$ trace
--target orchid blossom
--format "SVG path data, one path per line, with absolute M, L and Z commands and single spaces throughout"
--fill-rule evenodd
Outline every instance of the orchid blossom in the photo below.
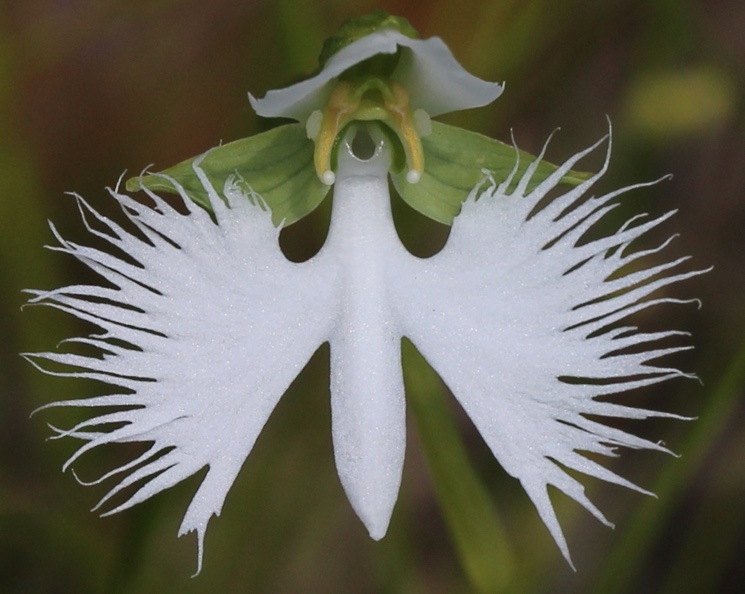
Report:
M 370 30 L 350 27 L 334 40 L 316 77 L 250 101 L 260 115 L 293 117 L 298 123 L 216 148 L 163 173 L 139 176 L 126 186 L 146 192 L 147 204 L 129 197 L 119 185 L 109 191 L 129 225 L 105 218 L 78 195 L 76 203 L 88 231 L 108 244 L 110 249 L 88 247 L 63 239 L 52 226 L 61 252 L 74 256 L 107 281 L 105 285 L 74 285 L 50 291 L 31 291 L 30 302 L 60 309 L 101 328 L 101 333 L 65 341 L 95 348 L 101 356 L 58 351 L 26 355 L 32 363 L 47 373 L 98 380 L 112 387 L 107 395 L 55 402 L 44 407 L 106 407 L 108 411 L 55 434 L 84 441 L 64 468 L 95 447 L 110 443 L 152 442 L 145 454 L 93 481 L 120 480 L 98 505 L 137 483 L 135 492 L 106 515 L 127 509 L 209 467 L 186 513 L 178 535 L 197 531 L 200 569 L 205 533 L 211 515 L 219 515 L 228 491 L 282 394 L 322 343 L 329 342 L 333 446 L 339 477 L 351 504 L 374 540 L 385 535 L 400 486 L 405 449 L 405 401 L 401 362 L 401 339 L 410 339 L 452 391 L 504 469 L 519 480 L 569 563 L 569 552 L 546 488 L 552 484 L 608 524 L 566 468 L 645 492 L 579 452 L 613 456 L 618 446 L 667 452 L 663 445 L 602 424 L 599 418 L 683 417 L 610 402 L 607 396 L 687 375 L 656 361 L 688 346 L 657 346 L 681 331 L 641 332 L 626 321 L 633 313 L 676 300 L 657 291 L 701 273 L 682 267 L 687 258 L 646 265 L 670 242 L 642 251 L 630 247 L 673 213 L 650 219 L 635 216 L 610 236 L 589 235 L 628 191 L 651 184 L 639 184 L 588 198 L 609 166 L 611 134 L 557 167 L 481 136 L 429 121 L 442 112 L 485 105 L 501 94 L 502 86 L 477 79 L 461 68 L 440 39 L 418 40 L 401 19 L 377 16 Z M 424 213 L 453 226 L 446 246 L 432 258 L 416 258 L 399 243 L 390 211 L 389 175 L 405 200 Z M 333 185 L 333 207 L 329 237 L 320 252 L 307 262 L 291 263 L 279 249 L 279 230 L 313 210 Z M 604 144 L 607 156 L 599 173 L 584 176 L 572 170 L 580 159 Z M 177 192 L 176 206 L 159 197 L 155 190 Z

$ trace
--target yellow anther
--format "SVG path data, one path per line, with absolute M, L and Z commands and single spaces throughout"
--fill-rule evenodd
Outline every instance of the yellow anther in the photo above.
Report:
M 408 183 L 418 183 L 424 171 L 424 155 L 419 132 L 416 127 L 415 122 L 410 106 L 409 95 L 405 88 L 396 81 L 390 81 L 390 88 L 393 97 L 384 101 L 385 108 L 392 117 L 395 124 L 394 128 L 402 142 L 406 156 L 406 161 L 408 166 L 407 179 Z
M 421 140 L 422 135 L 428 133 L 429 119 L 426 113 L 421 110 L 412 113 L 408 91 L 399 83 L 389 79 L 374 77 L 359 81 L 339 81 L 333 89 L 323 110 L 313 112 L 306 123 L 307 135 L 315 141 L 314 164 L 319 179 L 329 186 L 335 182 L 335 175 L 331 169 L 331 161 L 334 144 L 341 130 L 352 121 L 381 121 L 394 131 L 399 138 L 403 147 L 408 170 L 406 176 L 408 183 L 418 183 L 424 171 L 424 155 Z
M 336 138 L 341 130 L 352 118 L 359 105 L 359 98 L 355 97 L 354 88 L 349 82 L 340 82 L 333 90 L 323 111 L 319 129 L 314 139 L 316 145 L 314 155 L 314 165 L 319 178 L 327 185 L 334 184 L 335 176 L 331 169 L 331 155 Z

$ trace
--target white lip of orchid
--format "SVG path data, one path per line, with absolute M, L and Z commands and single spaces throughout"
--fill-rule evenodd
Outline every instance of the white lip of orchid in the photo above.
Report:
M 470 74 L 457 62 L 444 42 L 438 36 L 424 40 L 411 38 L 393 30 L 380 30 L 354 41 L 329 58 L 321 72 L 312 78 L 282 89 L 269 91 L 263 99 L 256 99 L 249 93 L 250 103 L 258 115 L 265 117 L 286 117 L 305 123 L 313 112 L 325 106 L 334 85 L 335 79 L 351 67 L 378 54 L 393 54 L 402 48 L 401 60 L 390 78 L 401 83 L 409 93 L 413 110 L 421 109 L 431 117 L 454 111 L 484 106 L 495 100 L 503 91 L 502 85 L 485 81 Z
M 400 485 L 406 442 L 405 404 L 400 347 L 402 332 L 390 291 L 390 278 L 401 272 L 400 267 L 410 256 L 400 242 L 393 224 L 387 178 L 390 161 L 390 150 L 374 128 L 370 128 L 375 149 L 369 159 L 356 156 L 352 146 L 356 132 L 353 128 L 343 140 L 339 152 L 338 177 L 334 193 L 332 221 L 327 242 L 317 257 L 319 266 L 332 266 L 337 270 L 339 313 L 334 329 L 330 335 L 332 431 L 337 471 L 350 503 L 374 540 L 385 536 Z M 365 127 L 359 127 L 360 134 L 367 134 Z
M 653 347 L 682 334 L 674 331 L 644 333 L 624 323 L 627 316 L 658 304 L 681 302 L 668 296 L 652 296 L 659 290 L 703 272 L 678 270 L 686 258 L 645 267 L 638 259 L 657 254 L 670 243 L 637 252 L 629 247 L 672 214 L 643 222 L 634 217 L 614 233 L 587 241 L 590 230 L 613 209 L 616 198 L 634 186 L 587 199 L 588 192 L 608 168 L 609 150 L 601 172 L 548 202 L 544 200 L 573 166 L 600 143 L 577 154 L 531 191 L 527 188 L 538 162 L 533 163 L 510 190 L 513 173 L 498 185 L 488 178 L 471 192 L 442 251 L 425 261 L 414 257 L 400 244 L 391 218 L 387 179 L 389 152 L 377 138 L 373 154 L 367 161 L 352 154 L 351 133 L 341 143 L 331 226 L 327 242 L 317 256 L 301 264 L 288 262 L 279 248 L 278 231 L 260 200 L 229 180 L 220 196 L 195 160 L 194 169 L 210 198 L 214 219 L 179 187 L 185 214 L 146 189 L 154 208 L 112 189 L 135 233 L 104 217 L 77 198 L 88 231 L 110 244 L 111 251 L 78 245 L 60 238 L 57 250 L 75 256 L 109 282 L 110 286 L 74 285 L 50 291 L 31 291 L 30 302 L 60 309 L 99 326 L 104 333 L 65 341 L 99 349 L 102 355 L 50 352 L 26 356 L 39 369 L 54 375 L 100 380 L 112 386 L 114 394 L 52 403 L 43 408 L 65 406 L 108 410 L 55 435 L 84 441 L 65 465 L 99 445 L 140 441 L 154 444 L 145 454 L 91 482 L 98 483 L 118 474 L 121 480 L 100 503 L 139 482 L 139 489 L 107 514 L 126 509 L 208 467 L 178 533 L 197 531 L 200 568 L 204 537 L 210 517 L 220 513 L 226 495 L 278 400 L 320 344 L 330 342 L 333 445 L 339 476 L 352 505 L 374 539 L 385 534 L 399 487 L 405 447 L 405 410 L 400 353 L 402 335 L 410 339 L 449 386 L 507 473 L 519 479 L 568 562 L 569 552 L 546 488 L 552 484 L 608 524 L 566 468 L 644 492 L 580 452 L 614 457 L 617 446 L 668 452 L 664 446 L 603 424 L 599 418 L 681 417 L 611 402 L 606 396 L 688 375 L 655 361 L 687 347 Z M 69 371 L 46 369 L 42 362 L 67 366 Z

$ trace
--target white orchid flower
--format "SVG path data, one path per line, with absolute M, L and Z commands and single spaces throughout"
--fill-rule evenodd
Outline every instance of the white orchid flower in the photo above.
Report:
M 420 179 L 406 179 L 411 160 L 398 129 L 388 127 L 391 106 L 376 82 L 362 114 L 352 111 L 349 125 L 338 125 L 319 167 L 315 153 L 325 140 L 305 138 L 304 129 L 313 113 L 321 113 L 343 74 L 382 55 L 397 57 L 394 81 L 406 91 L 410 73 L 421 96 L 410 95 L 415 109 L 440 110 L 480 105 L 502 88 L 474 79 L 459 67 L 440 40 L 417 41 L 390 29 L 388 23 L 340 49 L 317 77 L 252 103 L 267 115 L 290 114 L 302 122 L 218 148 L 190 162 L 130 183 L 148 193 L 150 206 L 132 199 L 118 187 L 109 191 L 136 232 L 104 217 L 80 197 L 75 198 L 88 231 L 110 245 L 110 251 L 82 246 L 59 237 L 57 250 L 74 256 L 106 280 L 107 285 L 74 285 L 51 291 L 32 291 L 31 303 L 54 307 L 101 327 L 102 333 L 66 341 L 96 348 L 101 355 L 47 352 L 27 357 L 46 373 L 99 380 L 113 387 L 108 395 L 51 403 L 47 407 L 105 407 L 107 411 L 56 434 L 84 441 L 65 468 L 94 447 L 112 443 L 153 442 L 148 452 L 93 482 L 121 477 L 99 505 L 138 482 L 136 492 L 106 515 L 124 510 L 208 467 L 178 533 L 197 531 L 200 569 L 205 531 L 212 515 L 219 515 L 227 493 L 279 399 L 321 343 L 330 343 L 333 444 L 339 476 L 352 506 L 375 540 L 385 535 L 399 488 L 405 451 L 405 402 L 401 363 L 401 338 L 408 337 L 451 389 L 507 473 L 519 479 L 568 562 L 568 548 L 546 490 L 552 484 L 608 524 L 566 468 L 645 492 L 579 452 L 614 456 L 617 446 L 667 451 L 662 445 L 602 424 L 598 418 L 682 417 L 610 402 L 605 397 L 686 374 L 656 361 L 687 346 L 654 346 L 681 332 L 641 332 L 624 320 L 641 309 L 679 301 L 657 291 L 701 273 L 681 270 L 686 257 L 660 264 L 643 264 L 667 245 L 635 252 L 631 244 L 668 219 L 671 213 L 647 221 L 635 216 L 611 236 L 588 238 L 624 193 L 647 183 L 587 198 L 609 165 L 610 143 L 601 172 L 582 179 L 571 168 L 606 139 L 575 155 L 558 168 L 477 135 L 441 125 L 426 138 L 415 126 L 410 147 L 424 159 Z M 391 218 L 388 176 L 404 191 L 423 210 L 453 226 L 443 251 L 426 260 L 412 256 L 400 243 Z M 308 187 L 327 190 L 327 166 L 333 167 L 334 195 L 330 233 L 322 250 L 308 262 L 292 263 L 280 252 L 279 228 L 312 209 L 319 200 Z M 160 198 L 152 189 L 176 191 L 181 198 L 176 208 Z M 448 186 L 452 192 L 439 207 L 426 205 Z M 570 187 L 547 203 L 546 196 L 568 181 Z M 452 167 L 477 156 L 479 162 Z M 455 92 L 452 81 L 466 81 Z

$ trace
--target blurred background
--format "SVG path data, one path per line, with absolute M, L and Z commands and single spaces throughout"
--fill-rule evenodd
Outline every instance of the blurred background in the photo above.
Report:
M 745 580 L 741 558 L 745 543 L 745 354 L 745 4 L 738 0 L 466 0 L 452 1 L 274 0 L 4 0 L 0 5 L 0 589 L 4 592 L 405 592 L 734 592 Z M 471 537 L 454 539 L 412 415 L 402 489 L 387 538 L 373 543 L 346 501 L 334 469 L 330 436 L 327 347 L 322 347 L 274 413 L 227 498 L 222 516 L 209 524 L 203 572 L 195 580 L 196 538 L 175 535 L 201 474 L 131 510 L 103 519 L 88 511 L 106 491 L 105 486 L 83 487 L 59 468 L 77 445 L 71 441 L 49 442 L 49 422 L 65 427 L 81 416 L 75 411 L 30 412 L 46 402 L 101 393 L 99 385 L 37 374 L 17 353 L 50 349 L 67 336 L 90 331 L 59 312 L 22 308 L 24 288 L 50 288 L 93 280 L 77 261 L 41 248 L 54 241 L 46 222 L 51 219 L 67 239 L 90 243 L 67 191 L 79 192 L 103 212 L 116 215 L 104 188 L 152 163 L 159 170 L 220 143 L 246 136 L 273 125 L 254 116 L 245 97 L 287 85 L 313 70 L 322 41 L 346 19 L 380 7 L 409 19 L 424 37 L 440 35 L 467 69 L 484 79 L 507 82 L 505 94 L 489 107 L 449 116 L 447 121 L 508 141 L 512 130 L 521 148 L 535 152 L 558 126 L 548 157 L 559 162 L 607 132 L 606 115 L 614 124 L 614 159 L 601 191 L 673 173 L 673 179 L 626 198 L 616 223 L 635 212 L 680 211 L 649 243 L 679 233 L 667 256 L 692 254 L 691 268 L 714 266 L 713 272 L 671 289 L 676 298 L 700 297 L 703 305 L 670 305 L 647 311 L 635 321 L 647 328 L 675 328 L 691 332 L 695 350 L 676 355 L 668 362 L 699 375 L 701 381 L 677 380 L 627 396 L 624 401 L 699 418 L 693 422 L 651 421 L 620 425 L 653 440 L 662 439 L 680 458 L 632 451 L 606 465 L 659 495 L 657 500 L 585 478 L 588 494 L 617 527 L 610 531 L 564 496 L 553 497 L 578 571 L 568 568 L 521 487 L 498 466 L 469 422 L 418 358 L 407 351 L 407 382 L 444 399 L 463 439 L 468 462 L 463 473 L 476 478 L 487 498 L 478 505 Z M 407 246 L 422 253 L 436 251 L 448 231 L 399 209 L 397 221 Z M 327 212 L 322 209 L 282 237 L 288 255 L 307 258 L 323 241 Z M 91 453 L 75 467 L 81 478 L 98 476 L 129 453 L 117 450 Z M 500 543 L 490 551 L 473 545 L 481 539 Z M 599 155 L 584 168 L 598 167 Z

